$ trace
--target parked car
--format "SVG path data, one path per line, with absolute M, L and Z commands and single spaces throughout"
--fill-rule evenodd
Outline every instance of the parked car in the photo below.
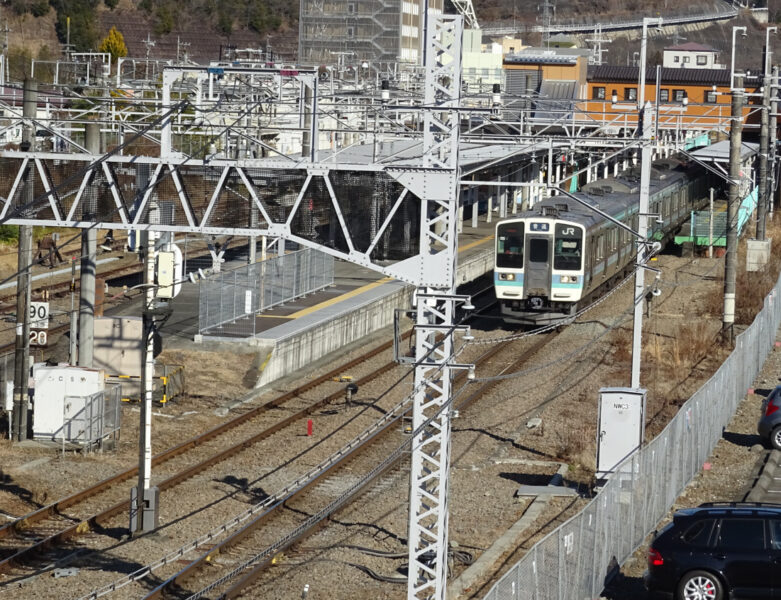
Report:
M 763 443 L 777 450 L 781 450 L 781 385 L 775 388 L 764 400 L 763 405 L 762 416 L 758 424 L 758 431 Z
M 662 595 L 680 600 L 720 600 L 746 598 L 781 598 L 781 504 L 747 503 L 708 503 L 696 508 L 679 510 L 673 515 L 673 520 L 656 535 L 648 550 L 648 569 L 644 576 L 645 587 L 654 595 Z

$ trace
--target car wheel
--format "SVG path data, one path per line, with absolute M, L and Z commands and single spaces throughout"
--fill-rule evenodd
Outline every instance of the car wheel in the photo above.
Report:
M 770 443 L 773 448 L 777 450 L 781 450 L 781 425 L 777 425 L 772 431 L 770 435 Z
M 679 600 L 723 600 L 723 591 L 721 581 L 714 575 L 705 571 L 692 571 L 684 576 L 678 585 L 676 598 Z

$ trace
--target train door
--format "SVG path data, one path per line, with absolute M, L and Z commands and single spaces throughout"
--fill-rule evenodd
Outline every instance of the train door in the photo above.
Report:
M 549 296 L 551 281 L 551 240 L 550 236 L 527 234 L 526 239 L 526 260 L 524 278 L 524 294 L 526 298 L 534 296 Z

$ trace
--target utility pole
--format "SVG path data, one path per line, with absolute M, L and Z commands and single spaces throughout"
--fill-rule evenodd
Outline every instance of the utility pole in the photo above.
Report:
M 149 62 L 150 52 L 151 48 L 155 46 L 156 42 L 151 39 L 151 35 L 148 33 L 146 40 L 142 40 L 146 47 L 145 74 L 145 81 L 149 81 Z
M 759 171 L 757 217 L 756 230 L 756 239 L 762 241 L 766 240 L 766 219 L 768 207 L 769 190 L 768 183 L 769 126 L 769 112 L 771 85 L 770 74 L 767 69 L 764 74 L 761 113 L 760 146 L 759 153 Z
M 92 368 L 93 364 L 94 336 L 94 321 L 97 249 L 97 230 L 93 227 L 89 227 L 81 233 L 81 261 L 79 311 L 79 340 L 78 363 L 81 367 Z M 86 147 L 89 152 L 97 157 L 101 154 L 100 131 L 100 123 L 87 123 L 85 129 Z M 82 220 L 89 222 L 96 220 L 97 212 L 97 190 L 92 189 L 83 202 Z M 93 171 L 93 182 L 95 176 Z
M 13 427 L 12 438 L 18 441 L 27 440 L 30 321 L 32 252 L 32 240 L 33 226 L 22 224 L 19 228 L 19 242 L 18 259 L 15 357 L 14 398 L 12 420 Z M 24 83 L 23 100 L 23 117 L 27 120 L 36 118 L 37 109 L 37 82 L 27 78 Z M 34 199 L 34 163 L 28 163 L 21 200 L 22 208 L 20 217 L 27 217 Z M 23 133 L 22 150 L 34 151 L 35 127 L 32 122 L 26 120 Z
M 9 47 L 9 34 L 12 30 L 8 26 L 7 20 L 5 20 L 3 30 L 1 30 L 4 35 L 4 39 L 2 49 L 2 58 L 3 62 L 2 67 L 2 73 L 0 77 L 0 84 L 5 85 L 9 79 L 8 53 Z
M 772 116 L 772 124 L 769 128 L 770 171 L 769 179 L 768 202 L 769 217 L 772 222 L 775 202 L 774 194 L 778 193 L 776 177 L 776 146 L 778 101 L 777 103 L 779 68 L 773 66 L 771 81 L 770 80 L 771 94 L 770 116 Z
M 727 225 L 727 246 L 725 262 L 724 291 L 724 310 L 722 332 L 722 342 L 731 346 L 734 342 L 734 327 L 736 284 L 738 211 L 740 202 L 741 174 L 741 163 L 740 154 L 742 139 L 742 110 L 744 97 L 743 76 L 736 74 L 735 79 L 736 87 L 732 89 L 730 143 L 729 166 L 729 175 L 730 183 L 728 196 Z

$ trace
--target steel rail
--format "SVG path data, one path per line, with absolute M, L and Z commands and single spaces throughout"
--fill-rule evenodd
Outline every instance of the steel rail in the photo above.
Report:
M 151 591 L 143 600 L 157 600 L 175 589 L 180 591 L 184 582 L 195 575 L 196 571 L 210 562 L 214 556 L 227 550 L 239 543 L 265 522 L 286 503 L 302 494 L 316 482 L 335 468 L 343 465 L 354 459 L 359 451 L 369 442 L 376 439 L 390 428 L 402 414 L 386 421 L 382 428 L 375 431 L 352 448 L 350 452 L 341 455 L 335 463 L 315 477 L 303 483 L 294 491 L 286 495 L 268 509 L 232 535 L 213 547 Z M 308 520 L 307 524 L 297 528 L 296 533 L 287 536 L 256 556 L 267 556 L 252 567 L 251 571 L 246 574 L 219 598 L 233 598 L 239 595 L 243 589 L 256 580 L 270 563 L 274 556 L 298 541 L 312 534 L 331 514 L 362 493 L 365 487 L 390 468 L 396 465 L 402 455 L 401 451 L 393 460 L 381 463 L 380 468 L 375 468 L 368 477 L 346 495 L 331 503 L 329 509 L 320 511 Z M 514 367 L 522 363 L 560 333 L 555 331 L 545 336 L 541 336 L 532 347 L 523 352 L 513 363 Z M 485 392 L 498 384 L 498 380 L 491 380 L 483 383 L 459 405 L 459 409 L 468 405 Z M 477 362 L 486 362 L 505 348 L 498 344 L 482 355 Z M 455 382 L 463 382 L 466 376 L 463 372 L 455 378 Z M 187 598 L 197 598 L 201 596 L 197 593 Z
M 391 347 L 393 342 L 387 342 L 317 378 L 249 411 L 166 450 L 153 457 L 153 465 L 159 465 L 236 428 L 241 425 L 341 375 L 344 371 L 370 359 Z M 267 428 L 170 477 L 158 485 L 161 491 L 171 488 L 201 471 L 239 452 L 285 427 L 338 399 L 343 397 L 343 390 L 339 390 Z M 5 525 L 0 529 L 0 538 L 27 531 L 34 523 L 60 513 L 65 509 L 92 497 L 137 474 L 139 469 L 135 466 L 101 481 L 90 487 L 50 504 Z M 76 523 L 0 561 L 0 573 L 36 553 L 79 535 L 85 534 L 129 507 L 129 500 L 125 500 Z M 386 372 L 397 365 L 393 361 L 382 366 L 359 380 L 356 384 L 362 384 Z

